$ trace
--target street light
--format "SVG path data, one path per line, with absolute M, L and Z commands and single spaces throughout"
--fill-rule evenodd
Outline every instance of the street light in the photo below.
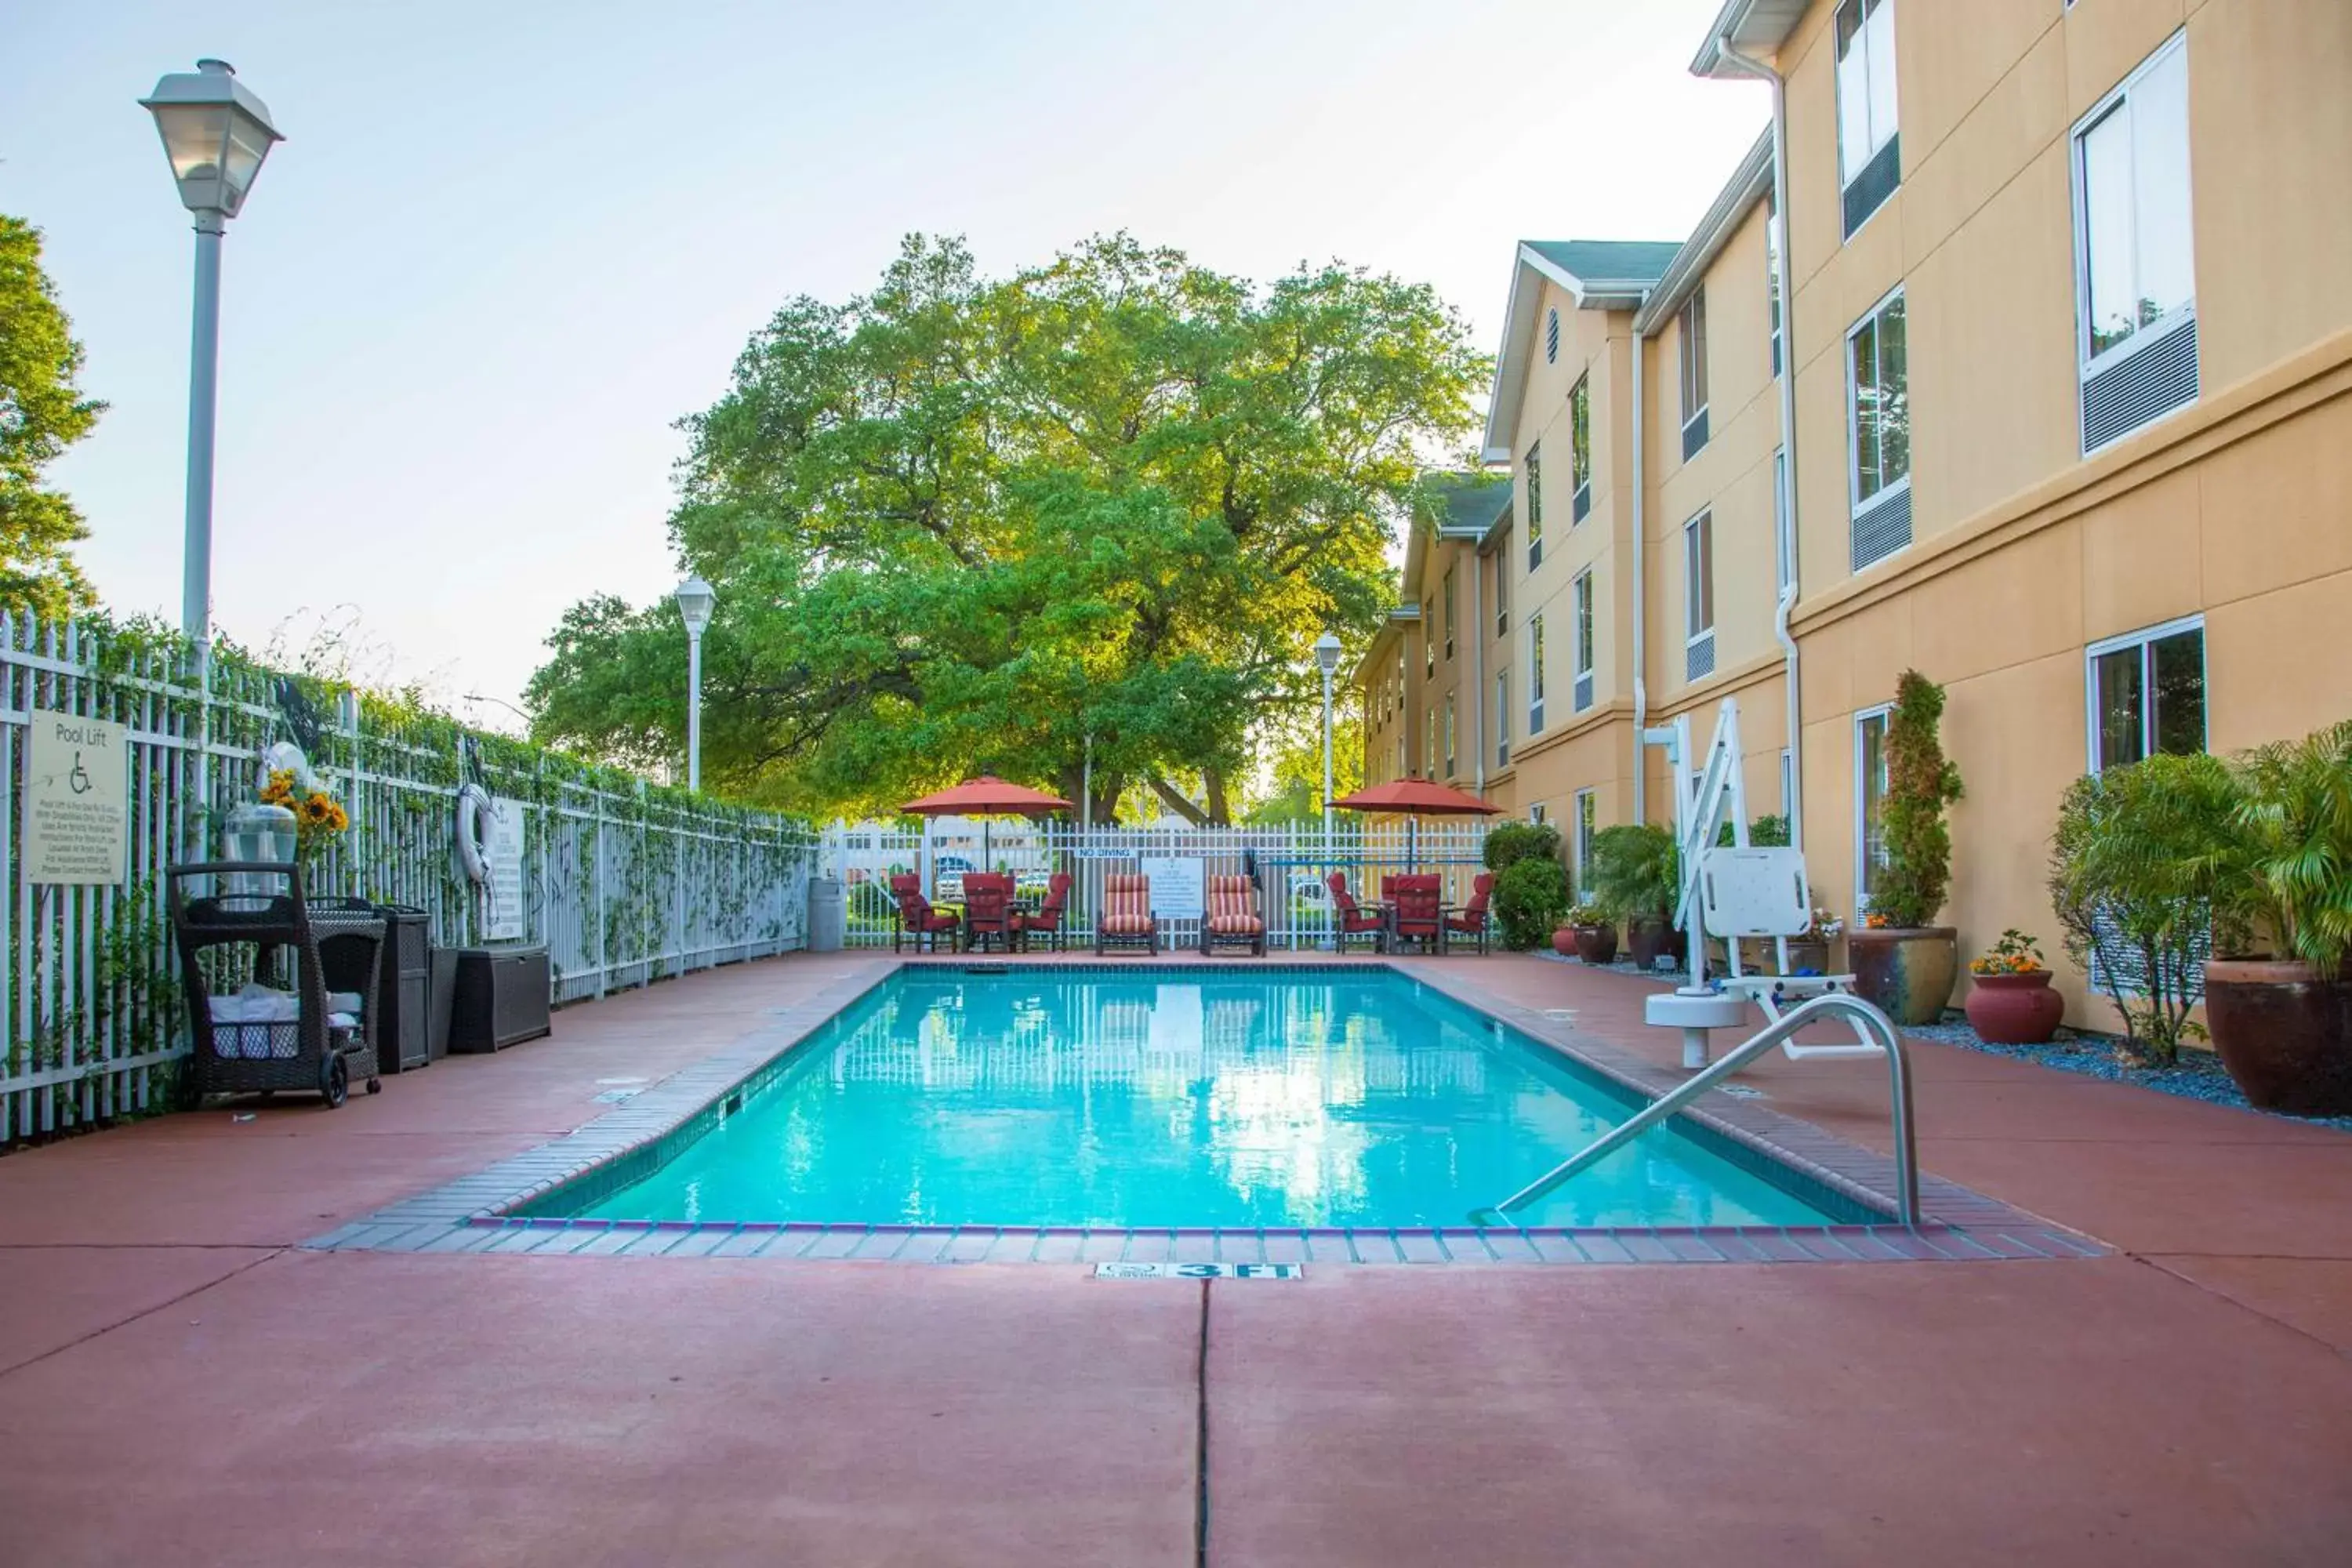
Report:
M 689 638 L 689 699 L 688 721 L 688 787 L 691 792 L 699 790 L 699 758 L 701 653 L 702 636 L 712 616 L 716 595 L 711 586 L 698 575 L 691 575 L 676 588 L 674 597 Z
M 1326 631 L 1314 644 L 1314 651 L 1322 679 L 1323 790 L 1323 826 L 1327 856 L 1332 829 L 1333 762 L 1332 681 L 1341 653 L 1341 644 L 1336 635 Z
M 184 205 L 194 214 L 196 242 L 185 513 L 183 627 L 195 647 L 200 668 L 208 658 L 213 479 L 221 255 L 226 219 L 237 214 L 272 144 L 284 138 L 272 125 L 263 101 L 236 80 L 231 66 L 209 58 L 198 61 L 195 72 L 165 75 L 142 104 L 154 117 Z

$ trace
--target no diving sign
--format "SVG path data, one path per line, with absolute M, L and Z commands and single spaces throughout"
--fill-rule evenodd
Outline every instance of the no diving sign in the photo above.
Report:
M 1096 1279 L 1295 1279 L 1304 1278 L 1304 1265 L 1297 1263 L 1165 1262 L 1105 1262 L 1096 1265 Z

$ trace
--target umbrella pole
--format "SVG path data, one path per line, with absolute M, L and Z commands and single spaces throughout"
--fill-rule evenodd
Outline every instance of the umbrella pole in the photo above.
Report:
M 1409 816 L 1407 833 L 1407 872 L 1412 875 L 1417 868 L 1417 816 Z
M 983 873 L 992 871 L 992 860 L 991 846 L 991 836 L 992 824 L 988 818 L 983 818 Z

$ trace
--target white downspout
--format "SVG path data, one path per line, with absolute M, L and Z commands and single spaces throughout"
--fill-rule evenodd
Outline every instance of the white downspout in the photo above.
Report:
M 1632 823 L 1646 822 L 1644 726 L 1646 722 L 1644 539 L 1646 525 L 1644 448 L 1645 445 L 1644 336 L 1637 323 L 1651 294 L 1643 289 L 1635 301 L 1631 327 L 1632 366 L 1633 443 L 1632 635 L 1633 727 Z
M 1789 219 L 1785 80 L 1773 68 L 1733 49 L 1728 34 L 1716 38 L 1716 56 L 1743 73 L 1769 82 L 1772 95 L 1773 209 L 1769 221 L 1776 231 L 1773 264 L 1780 310 L 1781 361 L 1779 392 L 1782 459 L 1779 479 L 1780 514 L 1788 532 L 1786 546 L 1790 579 L 1778 595 L 1774 626 L 1784 654 L 1787 742 L 1790 757 L 1788 816 L 1790 845 L 1802 848 L 1803 836 L 1800 647 L 1790 628 L 1790 618 L 1799 595 L 1800 559 L 1798 549 L 1794 377 L 1793 296 L 1789 276 Z M 1775 539 L 1776 556 L 1784 542 Z
M 1467 624 L 1468 641 L 1474 670 L 1471 689 L 1466 693 L 1475 737 L 1475 764 L 1474 774 L 1475 792 L 1483 798 L 1486 784 L 1486 764 L 1483 643 L 1484 639 L 1483 598 L 1483 558 L 1475 546 L 1467 554 L 1471 580 L 1470 595 L 1472 612 Z

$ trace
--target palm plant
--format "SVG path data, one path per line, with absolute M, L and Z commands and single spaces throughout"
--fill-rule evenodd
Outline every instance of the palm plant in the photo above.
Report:
M 2320 980 L 2334 980 L 2352 949 L 2352 722 L 2347 721 L 2293 742 L 2276 742 L 2244 752 L 2232 764 L 2234 841 L 2229 847 L 2231 910 L 2267 935 L 2279 955 L 2307 963 Z
M 1623 824 L 1603 828 L 1594 836 L 1591 848 L 1588 874 L 1593 900 L 1632 921 L 1670 920 L 1679 895 L 1678 850 L 1671 832 L 1654 824 Z

